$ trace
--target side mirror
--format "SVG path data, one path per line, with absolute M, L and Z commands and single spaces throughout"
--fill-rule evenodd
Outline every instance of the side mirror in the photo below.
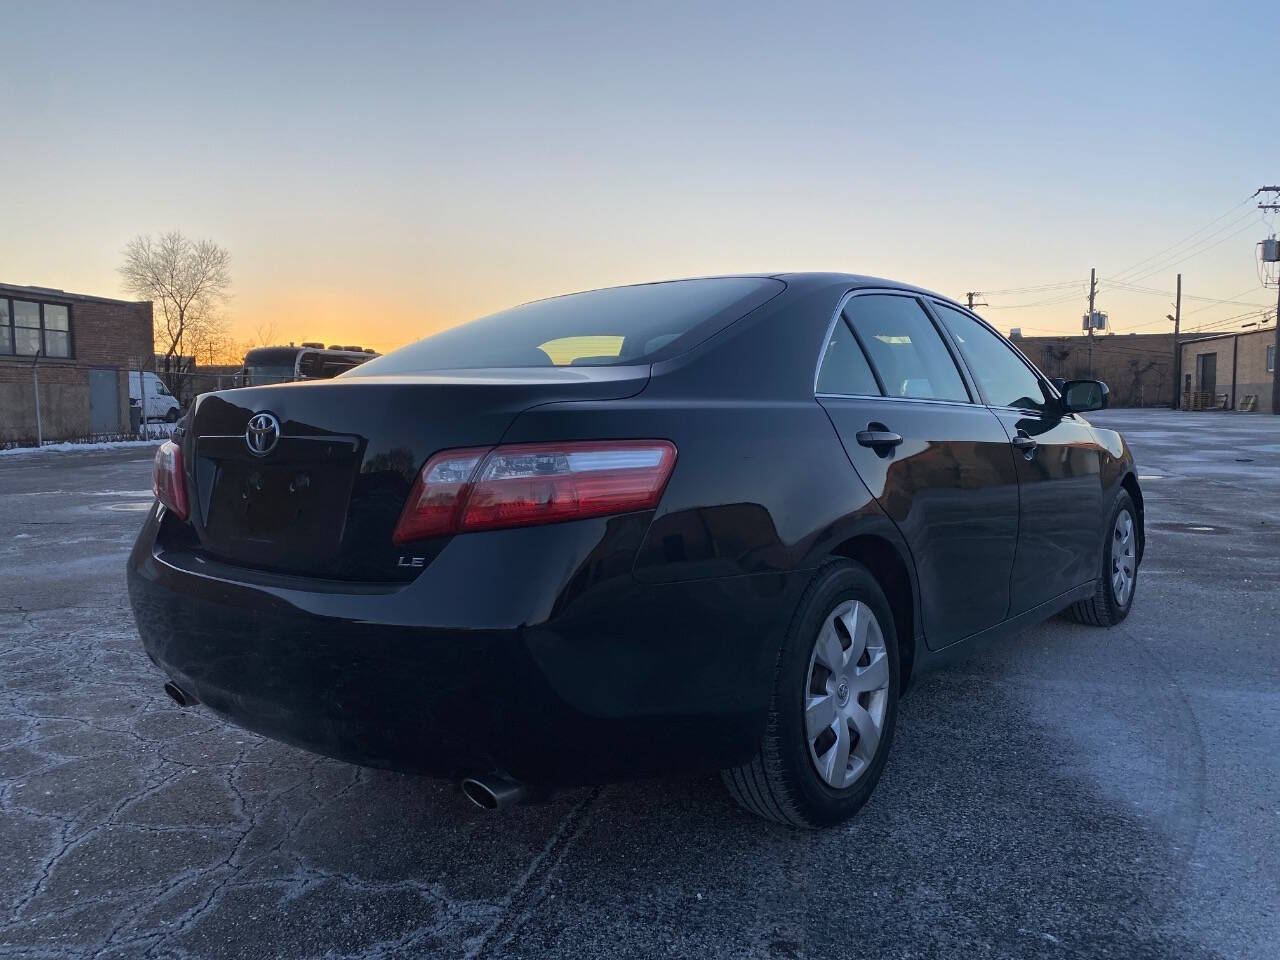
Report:
M 1107 408 L 1109 389 L 1104 382 L 1097 380 L 1071 380 L 1065 382 L 1061 389 L 1064 412 L 1088 412 Z

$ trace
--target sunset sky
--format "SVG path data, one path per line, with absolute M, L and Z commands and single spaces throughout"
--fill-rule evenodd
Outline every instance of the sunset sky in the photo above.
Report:
M 234 297 L 226 309 L 239 338 L 271 326 L 278 341 L 316 339 L 389 349 L 447 325 L 535 297 L 611 284 L 723 272 L 831 269 L 896 277 L 949 294 L 1075 284 L 985 297 L 984 314 L 1005 331 L 1078 332 L 1089 268 L 1162 292 L 1182 270 L 1186 294 L 1243 301 L 1245 305 L 1184 302 L 1190 328 L 1273 304 L 1276 292 L 1259 288 L 1254 246 L 1269 230 L 1247 199 L 1259 185 L 1280 183 L 1280 133 L 1275 116 L 1274 37 L 1258 4 L 541 4 L 41 4 L 8 4 L 0 72 L 4 229 L 0 234 L 0 280 L 120 297 L 117 267 L 130 237 L 174 229 L 223 244 L 233 255 Z M 1166 332 L 1170 297 L 1102 285 L 1098 302 L 1118 331 Z

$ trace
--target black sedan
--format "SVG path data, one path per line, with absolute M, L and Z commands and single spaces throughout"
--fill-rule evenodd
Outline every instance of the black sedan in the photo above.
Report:
M 1060 613 L 1103 627 L 1123 620 L 1132 605 L 1143 544 L 1143 502 L 1130 454 L 1119 434 L 1090 425 L 1080 414 L 1106 406 L 1107 387 L 1096 380 L 1050 381 L 989 326 L 954 302 L 915 287 L 849 274 L 713 277 L 606 289 L 534 302 L 444 331 L 329 380 L 203 394 L 155 460 L 156 498 L 128 562 L 129 593 L 143 642 L 180 704 L 200 702 L 250 730 L 346 761 L 457 779 L 473 801 L 493 808 L 555 787 L 715 767 L 739 803 L 762 816 L 803 827 L 833 824 L 855 813 L 876 785 L 891 745 L 898 700 L 914 679 L 960 650 Z

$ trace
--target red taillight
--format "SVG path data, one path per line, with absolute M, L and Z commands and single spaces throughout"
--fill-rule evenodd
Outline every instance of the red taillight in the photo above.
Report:
M 169 510 L 183 520 L 187 519 L 189 511 L 183 472 L 182 454 L 178 445 L 171 440 L 166 440 L 159 448 L 155 456 L 153 474 L 153 491 L 158 500 Z
M 466 501 L 476 469 L 491 448 L 447 450 L 431 457 L 418 476 L 403 509 L 393 536 L 393 542 L 399 543 L 456 533 L 459 509 Z
M 462 532 L 550 523 L 656 508 L 677 456 L 675 445 L 662 439 L 523 444 L 445 451 L 432 457 L 419 474 L 392 538 L 397 543 Z

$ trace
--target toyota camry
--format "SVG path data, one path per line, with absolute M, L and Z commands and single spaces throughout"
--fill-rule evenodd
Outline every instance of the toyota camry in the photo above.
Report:
M 753 812 L 794 826 L 828 826 L 854 814 L 875 788 L 890 749 L 900 697 L 920 675 L 963 650 L 1060 613 L 1100 627 L 1120 622 L 1132 608 L 1143 547 L 1143 499 L 1125 441 L 1083 416 L 1107 405 L 1102 382 L 1049 380 L 982 319 L 947 298 L 899 283 L 849 274 L 785 274 L 704 278 L 595 290 L 530 303 L 437 333 L 331 379 L 205 393 L 155 456 L 155 500 L 127 564 L 130 597 L 143 642 L 178 703 L 200 703 L 249 730 L 346 761 L 455 779 L 469 799 L 492 809 L 556 787 L 717 768 L 734 799 Z

